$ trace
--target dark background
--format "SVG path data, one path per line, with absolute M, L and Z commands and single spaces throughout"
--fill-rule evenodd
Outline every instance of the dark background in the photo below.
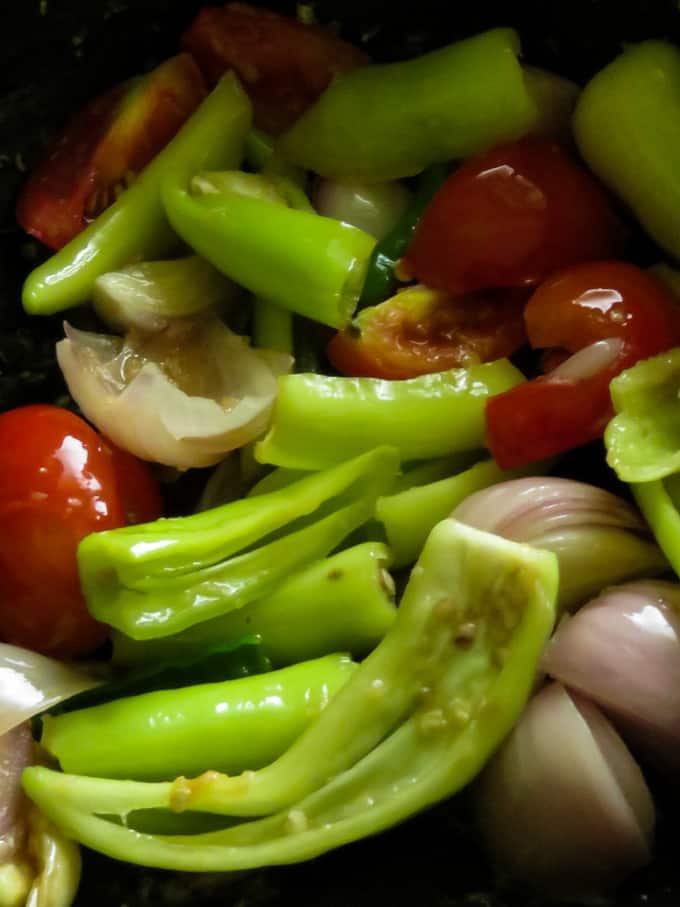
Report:
M 78 106 L 105 88 L 177 52 L 179 35 L 202 4 L 185 0 L 4 0 L 0 14 L 0 409 L 37 399 L 53 399 L 61 392 L 52 352 L 60 319 L 34 319 L 29 325 L 19 305 L 19 288 L 24 274 L 44 253 L 15 228 L 13 208 L 17 187 L 51 135 Z M 156 873 L 112 863 L 88 853 L 79 907 L 165 907 L 185 905 L 233 907 L 473 907 L 523 907 L 530 902 L 522 894 L 496 890 L 492 875 L 467 827 L 464 802 L 442 805 L 390 832 L 300 866 L 226 877 Z M 680 12 L 674 0 L 570 0 L 492 3 L 481 0 L 416 0 L 411 4 L 374 0 L 319 0 L 311 5 L 320 21 L 331 24 L 380 60 L 404 58 L 490 26 L 511 25 L 520 30 L 526 60 L 582 81 L 613 57 L 626 41 L 665 36 L 680 41 Z M 675 795 L 662 790 L 656 798 L 661 818 L 657 859 L 652 867 L 637 876 L 610 902 L 618 907 L 678 907 L 680 903 L 680 870 L 675 861 L 673 818 L 678 806 Z M 291 13 L 295 4 L 272 2 L 267 4 Z

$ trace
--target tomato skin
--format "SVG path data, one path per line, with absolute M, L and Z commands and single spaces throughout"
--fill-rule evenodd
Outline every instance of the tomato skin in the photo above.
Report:
M 147 489 L 143 495 L 144 518 L 156 518 L 161 512 L 152 502 L 159 492 L 145 466 L 138 463 L 131 470 L 127 454 L 122 455 L 79 417 L 59 407 L 33 404 L 0 414 L 0 618 L 0 640 L 55 656 L 67 657 L 88 653 L 105 640 L 108 630 L 89 615 L 80 588 L 76 557 L 78 542 L 89 533 L 126 525 L 126 502 L 120 486 L 143 489 L 145 474 Z
M 52 249 L 63 247 L 109 205 L 129 183 L 170 140 L 205 96 L 206 91 L 202 76 L 196 64 L 188 54 L 181 54 L 166 61 L 146 76 L 119 85 L 92 101 L 70 121 L 32 173 L 19 196 L 16 211 L 17 220 L 26 231 Z
M 486 288 L 534 286 L 556 270 L 578 262 L 613 257 L 620 252 L 625 235 L 604 191 L 591 175 L 581 167 L 554 141 L 538 138 L 528 138 L 499 147 L 470 159 L 451 175 L 437 193 L 422 218 L 404 258 L 404 268 L 426 285 L 454 293 L 463 293 Z
M 552 277 L 536 290 L 525 307 L 527 331 L 532 346 L 552 348 L 556 361 L 565 350 L 573 354 L 599 341 L 618 337 L 622 344 L 613 360 L 594 374 L 578 378 L 564 378 L 558 372 L 542 376 L 490 399 L 486 406 L 487 445 L 501 468 L 512 468 L 564 452 L 600 437 L 613 412 L 608 386 L 613 377 L 640 360 L 680 345 L 680 304 L 670 291 L 652 276 L 627 263 L 606 261 L 577 265 Z
M 523 315 L 526 292 L 514 290 L 471 295 L 453 298 L 447 294 L 422 287 L 413 287 L 399 293 L 380 305 L 363 310 L 350 328 L 337 333 L 327 347 L 327 357 L 343 375 L 392 379 L 405 379 L 456 367 L 463 367 L 511 355 L 526 342 Z
M 273 135 L 282 133 L 315 101 L 336 75 L 367 62 L 368 58 L 361 51 L 320 28 L 304 24 L 290 17 L 242 3 L 231 3 L 222 8 L 204 7 L 182 38 L 182 46 L 193 55 L 209 83 L 213 85 L 226 70 L 233 69 L 239 77 L 253 104 L 255 124 Z

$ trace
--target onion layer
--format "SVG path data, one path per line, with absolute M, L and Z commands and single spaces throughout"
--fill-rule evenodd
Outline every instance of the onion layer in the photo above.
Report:
M 564 896 L 597 895 L 649 860 L 655 814 L 652 800 L 640 770 L 616 732 L 596 707 L 569 694 L 561 685 L 552 682 L 531 701 L 509 738 L 486 770 L 477 792 L 478 814 L 484 836 L 499 865 L 517 879 L 536 889 Z
M 680 586 L 658 581 L 632 583 L 607 590 L 572 617 L 562 622 L 544 654 L 543 667 L 549 674 L 597 702 L 627 736 L 663 766 L 677 770 L 680 766 Z
M 228 452 L 256 438 L 266 429 L 277 391 L 277 376 L 290 369 L 292 361 L 288 355 L 251 349 L 244 339 L 233 333 L 217 319 L 203 321 L 177 320 L 161 333 L 150 335 L 129 334 L 125 339 L 78 331 L 66 325 L 66 339 L 57 343 L 57 357 L 71 394 L 87 418 L 117 445 L 143 459 L 182 469 L 213 465 Z
M 396 225 L 408 206 L 410 194 L 404 185 L 396 181 L 366 184 L 358 182 L 342 182 L 321 179 L 318 184 L 314 196 L 314 205 L 319 214 L 347 223 L 360 229 L 377 239 L 381 239 Z
M 0 643 L 0 736 L 4 734 L 41 712 L 81 692 L 97 685 L 98 680 L 61 662 L 22 648 Z

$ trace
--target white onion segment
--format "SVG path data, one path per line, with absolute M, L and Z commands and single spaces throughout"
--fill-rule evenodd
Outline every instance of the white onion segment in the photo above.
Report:
M 19 647 L 0 643 L 0 737 L 34 716 L 81 692 L 97 685 L 100 681 L 64 663 Z
M 118 446 L 143 459 L 182 469 L 214 465 L 227 453 L 258 437 L 267 427 L 277 391 L 277 377 L 291 368 L 291 356 L 251 349 L 247 342 L 214 318 L 202 322 L 175 322 L 162 337 L 130 334 L 124 339 L 79 331 L 65 325 L 66 339 L 57 343 L 57 358 L 72 396 L 89 420 Z
M 573 616 L 563 621 L 545 651 L 542 666 L 547 673 L 592 699 L 604 708 L 622 732 L 659 763 L 677 771 L 680 767 L 680 586 L 665 581 L 628 583 L 608 589 Z
M 410 191 L 399 181 L 391 181 L 379 183 L 343 182 L 321 178 L 316 187 L 313 198 L 313 204 L 320 215 L 347 223 L 360 229 L 379 240 L 385 236 L 398 222 L 408 206 L 410 199 Z
M 553 682 L 532 699 L 515 729 L 485 771 L 476 792 L 479 821 L 485 838 L 499 865 L 517 879 L 536 889 L 568 896 L 599 894 L 649 860 L 655 816 L 653 802 L 640 770 L 613 727 L 595 706 L 572 696 L 560 685 Z

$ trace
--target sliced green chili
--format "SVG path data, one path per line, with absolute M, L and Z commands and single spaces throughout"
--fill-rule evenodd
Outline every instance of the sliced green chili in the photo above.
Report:
M 446 519 L 431 534 L 407 588 L 394 627 L 318 718 L 285 754 L 265 769 L 230 778 L 211 771 L 192 782 L 182 778 L 169 785 L 68 776 L 38 766 L 25 771 L 23 779 L 26 792 L 51 818 L 76 839 L 115 858 L 166 868 L 193 870 L 235 870 L 300 861 L 381 830 L 458 791 L 476 775 L 516 721 L 534 685 L 537 662 L 554 623 L 557 571 L 554 555 L 493 536 Z M 100 816 L 126 815 L 132 810 L 170 806 L 174 808 L 248 815 L 275 811 L 272 815 L 215 832 L 170 837 L 142 834 Z
M 89 300 L 96 278 L 107 272 L 116 270 L 136 260 L 161 258 L 173 251 L 178 243 L 167 221 L 161 201 L 161 185 L 172 172 L 176 179 L 186 182 L 199 170 L 237 167 L 240 161 L 251 120 L 250 103 L 234 74 L 227 74 L 171 141 L 151 162 L 128 189 L 90 225 L 63 248 L 30 274 L 24 286 L 22 299 L 24 307 L 29 314 L 51 314 Z
M 287 310 L 267 300 L 260 298 L 255 298 L 253 306 L 253 315 L 252 336 L 253 344 L 257 347 L 275 350 L 292 356 L 294 352 L 293 325 L 292 314 Z
M 162 195 L 169 221 L 178 234 L 195 250 L 226 275 L 261 297 L 292 311 L 333 327 L 342 327 L 348 323 L 356 307 L 375 240 L 361 230 L 311 212 L 285 207 L 263 200 L 230 193 L 193 196 L 178 184 L 167 184 Z
M 430 165 L 479 152 L 501 142 L 513 140 L 530 131 L 537 119 L 537 109 L 528 91 L 518 59 L 519 39 L 514 30 L 500 27 L 404 62 L 360 67 L 337 78 L 307 112 L 278 140 L 277 151 L 290 161 L 329 178 L 383 181 L 413 175 Z
M 259 768 L 271 762 L 287 749 L 327 705 L 336 692 L 348 681 L 357 666 L 345 655 L 331 655 L 268 673 L 217 683 L 199 684 L 177 689 L 157 691 L 121 699 L 54 717 L 44 716 L 41 744 L 60 764 L 63 770 L 79 774 L 158 781 L 173 779 L 182 773 L 197 775 L 209 769 L 235 773 Z
M 417 189 L 407 211 L 395 226 L 374 248 L 368 267 L 362 292 L 359 302 L 359 308 L 378 304 L 392 295 L 396 287 L 395 267 L 406 251 L 421 217 L 437 190 L 445 180 L 450 168 L 444 164 L 436 164 L 426 170 L 419 178 Z
M 380 641 L 394 621 L 393 584 L 387 569 L 391 559 L 389 549 L 378 543 L 365 543 L 342 551 L 312 565 L 292 576 L 267 596 L 228 614 L 196 625 L 179 634 L 155 640 L 135 641 L 122 634 L 113 634 L 114 662 L 118 664 L 152 664 L 205 651 L 219 641 L 239 640 L 248 633 L 260 639 L 260 651 L 276 668 L 334 652 L 345 651 L 361 658 Z
M 680 154 L 680 50 L 671 44 L 660 41 L 648 41 L 627 47 L 619 57 L 595 75 L 582 93 L 573 118 L 573 130 L 580 152 L 595 174 L 631 208 L 647 233 L 676 259 L 680 257 L 680 172 L 677 165 Z
M 276 139 L 259 129 L 253 127 L 247 135 L 245 145 L 245 160 L 254 170 L 273 175 L 284 177 L 303 189 L 306 182 L 306 175 L 304 170 L 289 163 L 275 153 Z
M 384 443 L 398 448 L 402 461 L 437 458 L 460 452 L 477 450 L 484 445 L 484 410 L 487 397 L 507 390 L 525 379 L 508 360 L 498 360 L 492 363 L 450 370 L 402 381 L 301 374 L 284 376 L 279 379 L 279 391 L 270 431 L 256 447 L 256 456 L 260 461 L 294 469 L 320 469 Z
M 631 484 L 631 488 L 638 506 L 652 530 L 657 542 L 678 577 L 680 574 L 680 477 L 676 475 L 665 479 Z
M 271 494 L 236 501 L 188 517 L 160 520 L 153 523 L 92 534 L 81 542 L 78 552 L 81 585 L 92 615 L 135 639 L 147 639 L 172 634 L 200 622 L 224 614 L 271 593 L 289 575 L 330 553 L 346 536 L 372 516 L 376 498 L 391 482 L 397 470 L 396 452 L 384 447 L 320 474 L 316 474 Z

